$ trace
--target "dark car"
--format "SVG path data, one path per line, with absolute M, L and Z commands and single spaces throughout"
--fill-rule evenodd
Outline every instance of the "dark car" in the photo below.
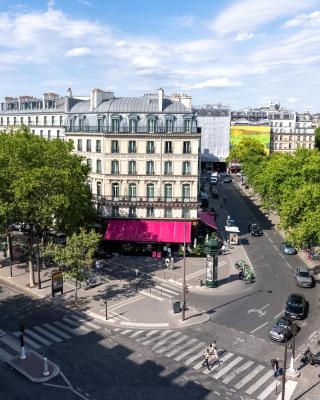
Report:
M 232 182 L 232 178 L 229 176 L 227 176 L 223 179 L 223 183 L 231 183 Z
M 292 324 L 291 320 L 284 316 L 282 316 L 274 323 L 269 333 L 269 337 L 273 340 L 281 342 L 284 342 L 285 340 L 290 338 L 292 333 L 291 332 Z
M 304 296 L 300 294 L 296 293 L 292 293 L 288 298 L 285 309 L 285 316 L 289 316 L 293 319 L 304 319 L 306 315 L 307 311 L 307 303 Z
M 285 242 L 282 242 L 280 248 L 283 254 L 290 255 L 295 255 L 297 252 L 295 248 L 290 244 Z
M 262 236 L 263 234 L 262 228 L 257 224 L 251 224 L 250 228 L 250 232 L 251 236 Z

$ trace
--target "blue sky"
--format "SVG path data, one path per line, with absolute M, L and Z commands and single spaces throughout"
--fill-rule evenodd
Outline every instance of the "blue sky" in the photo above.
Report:
M 53 91 L 65 96 L 68 86 L 77 95 L 88 95 L 92 88 L 111 89 L 119 96 L 136 96 L 163 87 L 167 94 L 183 92 L 191 95 L 194 104 L 221 103 L 236 109 L 248 106 L 259 106 L 278 101 L 292 109 L 320 112 L 319 80 L 320 66 L 320 0 L 148 0 L 42 0 L 17 1 L 9 0 L 0 0 L 0 46 L 1 54 L 0 67 L 1 75 L 0 96 L 33 95 L 38 96 L 47 91 Z

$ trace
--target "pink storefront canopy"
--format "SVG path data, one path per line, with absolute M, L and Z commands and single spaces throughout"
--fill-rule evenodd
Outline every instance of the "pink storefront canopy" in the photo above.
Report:
M 212 227 L 213 229 L 217 229 L 217 225 L 216 224 L 215 219 L 212 213 L 208 212 L 199 212 L 199 214 L 198 214 L 201 221 L 208 226 Z
M 170 221 L 135 220 L 115 219 L 117 220 L 109 220 L 106 232 L 104 238 L 106 240 L 137 242 L 175 243 L 179 243 L 183 244 L 185 239 L 186 243 L 191 243 L 191 222 L 187 221 L 186 222 Z

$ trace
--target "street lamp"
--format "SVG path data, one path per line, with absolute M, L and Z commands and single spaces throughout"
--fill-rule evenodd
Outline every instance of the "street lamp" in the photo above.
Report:
M 186 320 L 185 319 L 186 299 L 186 221 L 184 221 L 184 242 L 183 261 L 183 276 L 182 295 L 182 321 Z
M 216 238 L 212 236 L 208 241 L 205 247 L 205 252 L 207 256 L 206 265 L 206 286 L 210 288 L 214 288 L 218 286 L 218 259 L 219 247 L 218 242 Z

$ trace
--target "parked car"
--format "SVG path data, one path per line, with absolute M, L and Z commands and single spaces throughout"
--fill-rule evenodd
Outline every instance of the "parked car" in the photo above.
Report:
M 51 231 L 48 236 L 51 241 L 56 244 L 61 245 L 65 245 L 66 243 L 66 237 L 65 233 L 59 232 Z
M 276 320 L 276 321 L 273 325 L 269 333 L 269 337 L 273 340 L 281 342 L 285 341 L 291 337 L 291 332 L 292 324 L 291 320 L 283 316 Z
M 290 255 L 295 255 L 297 252 L 295 248 L 290 244 L 285 242 L 282 242 L 280 248 L 283 254 Z
M 210 181 L 211 185 L 216 185 L 218 181 L 218 177 L 212 176 L 211 175 L 211 180 Z
M 294 294 L 290 294 L 286 303 L 285 312 L 285 316 L 289 316 L 293 319 L 303 319 L 306 317 L 307 311 L 307 303 L 304 296 L 300 294 L 296 293 L 292 293 Z
M 295 274 L 295 278 L 297 286 L 304 287 L 312 287 L 313 283 L 312 277 L 310 275 L 308 268 L 305 266 L 298 266 L 296 269 Z
M 231 183 L 232 182 L 232 178 L 228 176 L 227 176 L 223 179 L 223 183 Z
M 251 236 L 262 236 L 263 234 L 262 228 L 257 224 L 251 224 L 250 228 L 250 232 Z

